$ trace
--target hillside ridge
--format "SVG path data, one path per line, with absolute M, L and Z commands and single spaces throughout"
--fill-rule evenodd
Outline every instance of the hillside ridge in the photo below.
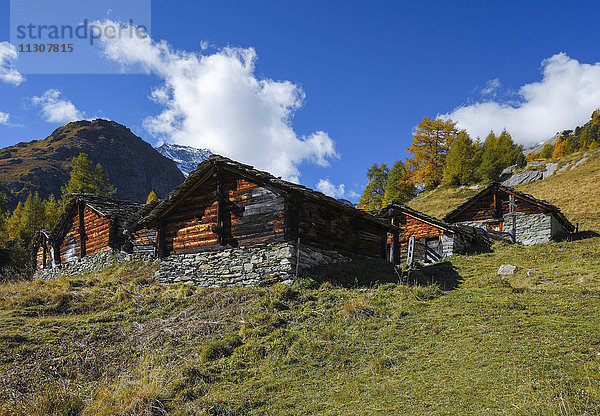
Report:
M 13 209 L 18 201 L 24 201 L 29 193 L 38 192 L 41 198 L 46 198 L 51 194 L 60 197 L 61 187 L 69 180 L 71 160 L 80 153 L 87 153 L 93 164 L 100 163 L 117 189 L 116 198 L 141 202 L 145 202 L 147 196 L 153 189 L 159 197 L 163 197 L 185 179 L 174 162 L 161 154 L 141 138 L 132 133 L 130 129 L 114 121 L 97 119 L 91 121 L 85 120 L 73 122 L 56 129 L 45 139 L 20 143 L 0 149 L 0 184 L 7 190 L 7 206 Z

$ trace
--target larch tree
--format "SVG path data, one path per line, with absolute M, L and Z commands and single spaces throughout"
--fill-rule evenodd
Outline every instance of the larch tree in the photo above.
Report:
M 147 198 L 146 204 L 149 204 L 158 199 L 157 195 L 153 189 L 149 194 Z
M 383 205 L 391 201 L 395 201 L 399 203 L 404 203 L 413 198 L 416 194 L 416 188 L 412 180 L 411 171 L 410 173 L 405 164 L 401 161 L 397 161 L 389 172 L 387 180 L 384 186 L 384 194 Z
M 413 142 L 407 151 L 412 154 L 412 158 L 407 161 L 413 174 L 413 178 L 414 182 L 425 185 L 426 188 L 433 188 L 437 186 L 441 183 L 443 175 L 443 167 L 445 163 L 446 154 L 450 145 L 457 134 L 456 123 L 451 120 L 431 119 L 425 116 L 422 121 L 417 125 L 417 130 L 413 137 Z
M 116 188 L 109 181 L 108 175 L 99 163 L 94 167 L 89 160 L 87 154 L 81 152 L 73 161 L 71 175 L 68 183 L 62 189 L 62 205 L 64 206 L 73 193 L 88 193 L 105 196 L 111 196 L 116 192 Z
M 358 204 L 359 208 L 367 210 L 372 210 L 381 208 L 384 204 L 385 190 L 385 185 L 388 179 L 389 174 L 389 170 L 385 164 L 379 165 L 375 164 L 370 168 L 369 168 L 367 173 L 368 183 L 359 200 Z
M 446 160 L 443 171 L 443 179 L 442 183 L 446 184 L 461 185 L 470 183 L 476 180 L 475 171 L 480 162 L 480 155 L 478 146 L 463 129 L 452 142 L 446 156 Z

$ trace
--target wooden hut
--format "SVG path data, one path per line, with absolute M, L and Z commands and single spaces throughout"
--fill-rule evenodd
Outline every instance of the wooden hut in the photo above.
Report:
M 299 238 L 302 245 L 329 250 L 335 250 L 346 255 L 385 258 L 387 230 L 391 227 L 385 221 L 321 193 L 281 179 L 267 173 L 218 155 L 212 155 L 190 174 L 186 180 L 144 217 L 130 225 L 129 232 L 134 233 L 140 229 L 158 229 L 158 253 L 160 257 L 221 250 L 229 248 L 280 242 L 296 242 Z
M 409 242 L 413 237 L 412 259 L 424 263 L 429 263 L 454 254 L 462 254 L 470 252 L 486 250 L 489 246 L 484 233 L 472 227 L 452 225 L 406 206 L 392 201 L 377 213 L 401 231 L 392 231 L 388 233 L 387 243 L 390 262 L 399 263 L 408 262 Z
M 54 252 L 50 237 L 50 231 L 42 229 L 37 234 L 32 243 L 32 266 L 33 270 L 40 270 L 54 267 Z
M 67 205 L 64 212 L 59 218 L 49 237 L 54 250 L 54 260 L 56 264 L 66 263 L 109 250 L 121 250 L 127 242 L 126 237 L 123 232 L 123 226 L 126 220 L 142 208 L 141 204 L 88 194 L 75 194 Z
M 545 201 L 540 200 L 509 187 L 494 182 L 449 213 L 444 217 L 444 221 L 455 224 L 463 224 L 485 228 L 495 233 L 502 233 L 511 236 L 512 240 L 527 245 L 542 243 L 562 238 L 573 232 L 575 228 L 557 207 Z

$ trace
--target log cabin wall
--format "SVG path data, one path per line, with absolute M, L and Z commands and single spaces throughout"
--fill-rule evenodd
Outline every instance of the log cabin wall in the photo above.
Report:
M 425 245 L 427 240 L 437 238 L 439 243 L 440 248 L 443 247 L 443 238 L 445 234 L 445 230 L 420 219 L 404 213 L 397 213 L 389 219 L 402 230 L 398 234 L 398 253 L 396 257 L 401 263 L 407 261 L 408 247 L 408 241 L 411 237 L 415 237 L 415 241 Z M 392 233 L 387 234 L 388 251 L 391 244 Z
M 36 252 L 36 256 L 35 269 L 38 270 L 44 269 L 52 267 L 52 259 L 53 255 L 51 246 L 48 240 L 43 240 L 37 247 Z
M 284 198 L 273 191 L 228 172 L 221 172 L 191 190 L 175 203 L 172 209 L 163 215 L 159 222 L 164 229 L 164 255 L 193 253 L 218 250 L 226 247 L 283 241 L 284 229 Z
M 337 207 L 307 199 L 298 203 L 297 213 L 298 233 L 302 243 L 339 250 L 348 253 L 354 253 L 363 256 L 385 258 L 387 227 L 364 219 L 357 215 L 353 215 L 347 211 Z
M 66 263 L 78 260 L 80 256 L 81 250 L 79 228 L 79 213 L 77 209 L 73 209 L 67 221 L 67 231 L 59 245 L 59 263 Z
M 143 228 L 136 231 L 131 234 L 132 252 L 135 255 L 145 255 L 156 256 L 157 252 L 157 242 L 158 230 L 151 228 Z
M 491 192 L 484 195 L 472 204 L 452 218 L 452 222 L 462 222 L 479 221 L 495 219 L 502 219 L 504 215 L 510 212 L 509 201 L 510 194 L 500 189 L 496 193 Z M 533 203 L 518 195 L 515 195 L 516 211 L 527 214 L 538 214 L 547 211 L 542 207 Z
M 86 205 L 83 210 L 84 219 L 83 223 L 84 227 L 85 243 L 86 247 L 85 254 L 87 256 L 99 253 L 105 251 L 111 250 L 110 243 L 110 235 L 111 221 L 107 218 L 103 217 Z

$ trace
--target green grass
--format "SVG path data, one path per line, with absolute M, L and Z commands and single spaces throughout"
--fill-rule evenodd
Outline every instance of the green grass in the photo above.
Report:
M 0 284 L 0 414 L 58 414 L 109 415 L 113 414 L 298 415 L 480 414 L 491 415 L 600 415 L 600 237 L 573 242 L 551 243 L 530 247 L 497 245 L 493 254 L 451 257 L 445 267 L 424 269 L 431 280 L 431 270 L 446 270 L 435 280 L 459 279 L 457 289 L 442 291 L 435 285 L 409 285 L 390 281 L 383 268 L 345 266 L 321 272 L 290 287 L 197 289 L 184 285 L 161 286 L 152 281 L 155 263 L 133 262 L 93 274 L 53 280 Z M 370 286 L 350 287 L 322 281 L 336 276 L 336 282 L 365 280 L 370 274 L 382 283 Z M 508 263 L 520 266 L 516 273 L 504 280 L 494 276 L 499 265 Z M 406 271 L 399 275 L 412 282 Z

